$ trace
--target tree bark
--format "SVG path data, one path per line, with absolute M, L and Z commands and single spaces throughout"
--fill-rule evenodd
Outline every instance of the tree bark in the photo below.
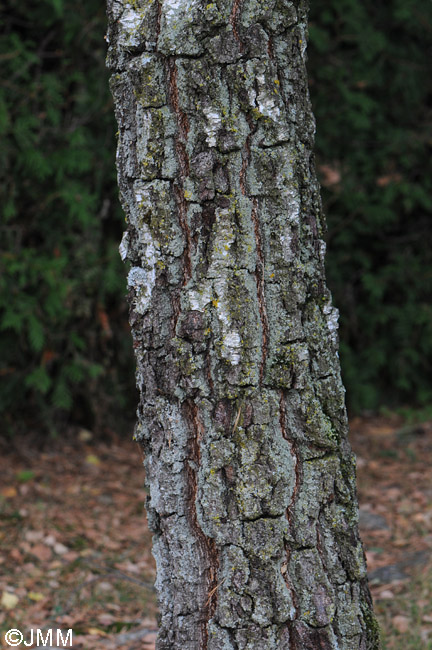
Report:
M 337 315 L 324 281 L 324 222 L 313 160 L 314 125 L 305 70 L 308 2 L 272 0 L 215 0 L 207 4 L 193 0 L 108 0 L 111 84 L 119 130 L 117 161 L 121 199 L 128 225 L 119 251 L 132 264 L 128 275 L 131 326 L 137 362 L 137 383 L 141 394 L 135 438 L 143 445 L 150 496 L 146 507 L 154 539 L 160 612 L 159 650 L 374 649 L 380 646 L 368 588 L 364 555 L 358 533 L 354 458 L 347 441 L 347 423 L 337 350 Z

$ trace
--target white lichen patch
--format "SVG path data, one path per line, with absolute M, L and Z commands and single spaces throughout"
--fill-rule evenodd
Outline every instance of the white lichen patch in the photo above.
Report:
M 151 135 L 152 114 L 150 110 L 144 110 L 140 108 L 137 111 L 137 144 L 136 142 L 138 160 L 145 165 L 149 154 L 149 142 Z
M 281 237 L 281 241 L 284 259 L 289 262 L 293 260 L 295 254 L 292 247 L 292 243 L 293 237 L 291 232 L 287 227 L 284 234 Z
M 247 77 L 245 81 L 249 101 L 253 114 L 259 121 L 259 128 L 264 130 L 263 134 L 264 138 L 263 142 L 268 145 L 288 140 L 290 136 L 288 124 L 286 118 L 286 113 L 281 94 L 281 87 L 280 82 L 272 65 L 268 65 L 262 61 L 253 60 L 246 63 Z M 268 131 L 268 126 L 271 126 L 271 135 Z
M 125 231 L 122 236 L 122 240 L 119 246 L 119 251 L 122 262 L 123 260 L 124 262 L 127 257 L 129 249 L 129 232 Z
M 146 262 L 145 258 L 154 254 L 158 259 L 162 258 L 161 263 L 166 265 L 171 264 L 167 257 L 179 257 L 184 251 L 184 238 L 179 223 L 171 218 L 175 207 L 171 189 L 169 181 L 155 180 L 144 182 L 139 180 L 134 183 L 133 188 L 135 196 L 134 208 L 131 212 L 130 221 L 135 228 L 140 244 L 139 250 L 148 249 L 142 261 L 144 266 Z
M 301 23 L 299 25 L 299 39 L 298 41 L 302 58 L 306 61 L 307 59 L 306 55 L 307 43 L 307 27 L 305 24 Z
M 323 262 L 324 263 L 326 252 L 327 246 L 325 241 L 324 240 L 320 240 L 319 243 L 319 257 L 322 263 Z
M 300 198 L 297 190 L 290 188 L 284 194 L 285 203 L 287 208 L 287 215 L 288 217 L 285 223 L 283 223 L 283 231 L 280 238 L 284 260 L 288 262 L 292 262 L 296 254 L 296 250 L 293 246 L 293 228 L 297 228 L 300 220 Z
M 162 0 L 161 13 L 161 27 L 158 42 L 158 49 L 162 51 L 184 51 L 190 54 L 196 54 L 201 50 L 202 46 L 194 33 L 194 28 L 196 24 L 194 17 L 201 6 L 197 0 Z
M 207 128 L 205 129 L 206 135 L 207 133 L 206 141 L 209 147 L 215 147 L 217 142 L 217 135 L 221 127 L 222 123 L 222 117 L 220 113 L 213 107 L 204 107 L 203 110 L 207 120 Z
M 271 119 L 275 122 L 279 121 L 280 115 L 280 109 L 273 97 L 266 96 L 265 94 L 260 94 L 258 97 L 258 108 L 261 114 Z
M 141 256 L 142 267 L 133 266 L 128 275 L 128 287 L 133 289 L 135 295 L 134 302 L 134 310 L 143 315 L 149 308 L 151 300 L 152 291 L 156 281 L 156 265 L 160 256 L 159 251 L 160 247 L 159 243 L 154 238 L 147 224 L 141 223 L 138 230 L 140 244 L 139 248 Z M 138 206 L 145 200 L 151 200 L 148 191 L 141 187 L 140 189 L 135 189 L 135 199 Z M 130 218 L 132 223 L 137 223 L 136 208 L 134 211 L 134 218 Z
M 283 192 L 283 196 L 284 200 L 287 210 L 287 219 L 290 224 L 299 224 L 300 220 L 300 209 L 301 205 L 300 196 L 298 188 L 291 186 Z M 289 163 L 292 170 L 293 163 L 291 158 Z
M 134 310 L 141 315 L 145 314 L 148 310 L 150 305 L 152 292 L 155 283 L 156 275 L 154 267 L 148 270 L 140 267 L 132 267 L 129 272 L 127 280 L 128 288 L 133 289 L 135 297 L 134 300 Z
M 257 80 L 260 90 L 257 97 L 257 106 L 260 113 L 276 122 L 279 122 L 281 114 L 281 110 L 279 105 L 280 101 L 275 89 L 271 95 L 267 89 L 266 81 L 263 73 L 257 77 Z
M 161 515 L 175 512 L 181 514 L 185 509 L 184 496 L 184 485 L 180 477 L 184 467 L 183 455 L 188 441 L 188 432 L 186 428 L 184 419 L 176 406 L 168 404 L 166 400 L 156 400 L 156 408 L 160 424 L 164 430 L 164 445 L 158 454 L 148 454 L 145 460 L 146 473 L 149 479 L 150 495 L 150 507 L 156 509 Z
M 229 312 L 228 304 L 229 296 L 229 289 L 227 279 L 222 277 L 215 281 L 214 286 L 217 299 L 212 302 L 215 306 L 218 319 L 221 325 L 222 334 L 221 341 L 221 356 L 227 360 L 233 365 L 238 365 L 240 361 L 242 346 L 240 334 L 234 327 Z
M 224 335 L 222 352 L 223 356 L 229 360 L 233 365 L 238 365 L 241 357 L 241 340 L 240 336 L 238 332 L 233 330 Z
M 211 302 L 213 291 L 212 283 L 205 283 L 200 286 L 198 290 L 194 289 L 189 290 L 187 295 L 189 303 L 189 308 L 192 310 L 204 312 L 206 306 Z
M 228 269 L 231 257 L 230 250 L 232 245 L 236 238 L 232 222 L 232 213 L 227 209 L 217 209 L 215 214 L 216 218 L 213 232 L 214 234 L 213 244 L 210 257 L 211 261 L 207 276 L 216 278 L 220 277 L 222 269 Z
M 153 238 L 149 228 L 146 224 L 142 224 L 139 239 L 140 237 L 141 251 L 141 258 L 143 265 L 150 269 L 154 270 L 157 262 L 159 258 L 159 243 L 155 240 Z
M 143 28 L 143 23 L 144 19 L 143 10 L 139 11 L 129 5 L 127 5 L 124 11 L 118 20 L 120 31 L 118 41 L 120 47 L 127 50 L 134 50 L 143 46 L 145 42 L 145 31 Z
M 189 13 L 196 3 L 192 0 L 163 0 L 162 5 L 162 14 L 164 17 L 168 26 L 170 26 L 178 20 L 180 15 Z
M 141 14 L 137 11 L 131 7 L 127 7 L 126 9 L 118 21 L 118 22 L 122 29 L 129 33 L 129 35 L 135 31 L 141 20 Z
M 213 230 L 214 237 L 210 257 L 211 262 L 208 271 L 208 277 L 213 278 L 213 286 L 214 292 L 212 302 L 216 310 L 217 317 L 221 326 L 221 337 L 220 344 L 221 356 L 230 361 L 234 366 L 240 362 L 242 344 L 240 335 L 236 330 L 232 322 L 229 311 L 230 290 L 227 282 L 232 273 L 233 261 L 231 251 L 231 247 L 236 238 L 233 226 L 233 213 L 226 209 L 218 209 L 215 214 L 216 218 Z
M 326 303 L 323 308 L 323 312 L 326 316 L 327 326 L 330 333 L 331 339 L 334 345 L 337 345 L 338 320 L 339 318 L 339 310 L 331 305 L 330 303 Z
M 144 71 L 146 70 L 146 66 L 153 65 L 157 64 L 157 59 L 155 55 L 151 55 L 146 53 L 143 53 L 133 60 L 129 62 L 128 67 L 130 69 L 137 69 L 137 66 Z
M 176 449 L 187 447 L 188 437 L 184 427 L 184 422 L 180 410 L 175 406 L 164 401 L 161 400 L 157 403 L 162 413 L 163 411 L 165 428 L 168 438 L 168 444 L 165 453 L 171 451 L 171 455 L 175 458 L 176 454 Z M 182 468 L 182 463 L 174 462 L 179 465 L 175 468 L 180 472 Z

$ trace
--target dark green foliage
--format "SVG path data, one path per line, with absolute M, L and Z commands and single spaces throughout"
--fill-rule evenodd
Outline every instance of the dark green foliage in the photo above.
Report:
M 125 302 L 125 273 L 117 252 L 122 226 L 114 169 L 115 125 L 104 63 L 105 3 L 80 0 L 4 1 L 1 10 L 0 154 L 2 219 L 0 227 L 0 407 L 3 431 L 14 431 L 19 424 L 52 427 L 66 418 L 91 427 L 102 423 L 102 416 L 124 411 L 132 415 L 136 400 Z M 309 59 L 312 98 L 317 121 L 318 166 L 323 168 L 324 201 L 329 224 L 328 276 L 341 316 L 341 355 L 351 408 L 373 408 L 378 405 L 425 404 L 432 399 L 432 248 L 431 244 L 432 180 L 431 166 L 432 126 L 432 4 L 427 0 L 392 0 L 387 3 L 347 0 L 312 0 Z
M 432 163 L 432 3 L 427 0 L 392 0 L 388 2 L 341 0 L 312 0 L 311 7 L 309 66 L 311 92 L 317 124 L 317 159 L 324 187 L 323 196 L 329 227 L 328 280 L 341 313 L 341 357 L 349 403 L 354 409 L 375 407 L 379 405 L 426 404 L 432 400 Z
M 0 405 L 3 432 L 14 432 L 19 424 L 52 428 L 67 417 L 87 426 L 101 425 L 102 415 L 124 406 L 127 393 L 133 394 L 133 373 L 123 297 L 125 290 L 124 271 L 117 250 L 122 228 L 114 168 L 115 127 L 104 62 L 105 6 L 92 0 L 22 2 L 3 2 L 1 21 L 0 56 L 3 77 L 0 86 L 0 155 L 2 216 L 0 246 Z

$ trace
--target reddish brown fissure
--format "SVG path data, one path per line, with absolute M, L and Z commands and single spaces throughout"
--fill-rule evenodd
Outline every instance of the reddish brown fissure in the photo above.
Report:
M 283 437 L 290 445 L 292 454 L 295 461 L 295 483 L 292 495 L 291 501 L 286 510 L 286 516 L 289 526 L 290 531 L 292 527 L 292 511 L 300 486 L 300 474 L 298 458 L 296 453 L 294 441 L 290 440 L 287 430 L 286 423 L 284 399 L 284 393 L 282 390 L 280 394 L 279 411 L 279 417 L 280 425 Z M 296 596 L 295 591 L 290 583 L 288 578 L 289 572 L 286 570 L 283 576 L 286 585 L 291 595 L 292 602 L 296 612 L 296 618 L 298 618 L 299 614 L 298 602 Z M 296 644 L 293 635 L 293 625 L 290 623 L 290 650 L 296 650 Z M 287 541 L 285 544 L 286 559 L 287 569 L 289 568 L 291 550 Z
M 237 26 L 240 9 L 240 5 L 242 0 L 234 0 L 230 16 L 230 23 L 232 27 L 233 35 L 239 44 L 240 50 L 241 53 L 243 50 L 243 44 L 240 37 Z
M 177 335 L 176 332 L 177 324 L 180 314 L 181 309 L 180 304 L 180 289 L 176 289 L 171 294 L 171 306 L 172 310 L 171 327 L 173 339 Z
M 180 226 L 183 232 L 185 240 L 184 263 L 183 286 L 187 284 L 192 272 L 191 259 L 192 240 L 189 225 L 187 219 L 187 202 L 184 195 L 184 181 L 189 175 L 190 167 L 189 158 L 187 153 L 186 146 L 189 129 L 189 124 L 187 116 L 180 107 L 179 102 L 179 96 L 177 82 L 177 69 L 174 57 L 170 58 L 167 63 L 168 67 L 168 83 L 170 102 L 176 117 L 177 125 L 177 133 L 175 139 L 175 146 L 179 168 L 180 183 L 174 183 L 173 188 L 177 206 Z
M 208 643 L 208 623 L 216 611 L 218 586 L 217 580 L 219 565 L 219 559 L 215 541 L 205 535 L 198 523 L 196 509 L 197 483 L 197 473 L 200 463 L 200 446 L 204 433 L 204 427 L 200 419 L 197 405 L 191 400 L 186 400 L 185 405 L 185 410 L 193 432 L 190 448 L 190 457 L 186 462 L 186 466 L 189 495 L 189 513 L 191 526 L 208 564 L 207 577 L 207 593 L 202 606 L 202 650 L 206 650 Z
M 273 40 L 271 36 L 270 36 L 268 40 L 267 49 L 269 57 L 272 60 L 274 60 L 273 44 Z

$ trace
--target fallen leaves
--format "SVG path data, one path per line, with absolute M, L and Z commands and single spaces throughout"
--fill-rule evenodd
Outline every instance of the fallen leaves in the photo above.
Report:
M 4 608 L 8 610 L 15 608 L 19 601 L 19 598 L 14 594 L 7 591 L 3 591 L 0 603 L 0 605 Z
M 50 560 L 52 556 L 52 552 L 51 548 L 46 545 L 42 544 L 37 544 L 30 547 L 28 552 L 42 562 L 46 562 Z
M 358 481 L 360 507 L 377 516 L 375 523 L 379 523 L 379 517 L 384 517 L 388 527 L 387 532 L 373 525 L 374 517 L 366 519 L 367 526 L 360 525 L 362 539 L 367 550 L 368 572 L 372 579 L 371 589 L 375 602 L 375 608 L 382 628 L 387 650 L 413 650 L 429 647 L 432 636 L 431 614 L 432 608 L 432 492 L 430 478 L 430 467 L 432 463 L 432 423 L 426 423 L 421 427 L 422 435 L 415 435 L 415 428 L 404 426 L 399 417 L 358 419 L 351 422 L 353 448 L 361 457 L 362 461 L 358 466 Z
M 86 457 L 86 463 L 90 465 L 97 466 L 99 466 L 101 463 L 100 459 L 95 455 L 93 454 L 88 454 Z
M 5 498 L 13 498 L 17 496 L 17 489 L 11 485 L 0 490 L 0 495 L 4 497 Z
M 40 601 L 45 599 L 45 597 L 43 593 L 30 591 L 27 595 L 29 599 L 34 601 L 36 602 L 40 602 Z
M 147 529 L 143 504 L 146 496 L 143 487 L 144 478 L 141 459 L 133 441 L 124 441 L 111 445 L 96 442 L 89 445 L 92 435 L 79 435 L 73 443 L 43 452 L 26 453 L 25 466 L 20 465 L 22 459 L 15 454 L 0 458 L 0 470 L 3 484 L 0 488 L 0 537 L 2 544 L 0 586 L 0 627 L 3 623 L 9 627 L 43 628 L 48 623 L 54 627 L 74 628 L 74 647 L 95 650 L 107 648 L 111 639 L 116 642 L 112 647 L 120 648 L 115 638 L 124 630 L 137 629 L 145 613 L 155 629 L 155 597 L 151 588 L 154 578 L 154 565 L 150 550 L 150 535 Z M 127 644 L 127 650 L 139 647 L 152 647 L 144 644 L 143 640 Z
M 142 461 L 133 442 L 122 440 L 109 445 L 93 440 L 92 436 L 81 435 L 73 442 L 22 458 L 14 454 L 0 458 L 0 470 L 4 484 L 0 489 L 0 537 L 2 545 L 0 587 L 0 622 L 19 629 L 21 623 L 41 628 L 47 624 L 77 631 L 74 635 L 74 647 L 90 650 L 152 649 L 155 645 L 155 600 L 151 587 L 154 576 L 154 565 L 150 547 L 151 539 L 145 521 Z M 352 443 L 361 460 L 358 465 L 360 503 L 363 521 L 362 538 L 366 545 L 369 571 L 381 570 L 380 579 L 372 587 L 388 650 L 407 650 L 425 646 L 432 637 L 432 580 L 425 567 L 427 553 L 432 550 L 432 489 L 430 483 L 430 467 L 432 463 L 432 426 L 420 437 L 400 437 L 401 424 L 398 420 L 373 418 L 354 421 Z M 396 645 L 414 630 L 419 640 L 416 646 Z M 426 575 L 420 586 L 410 581 L 409 576 L 417 574 Z

